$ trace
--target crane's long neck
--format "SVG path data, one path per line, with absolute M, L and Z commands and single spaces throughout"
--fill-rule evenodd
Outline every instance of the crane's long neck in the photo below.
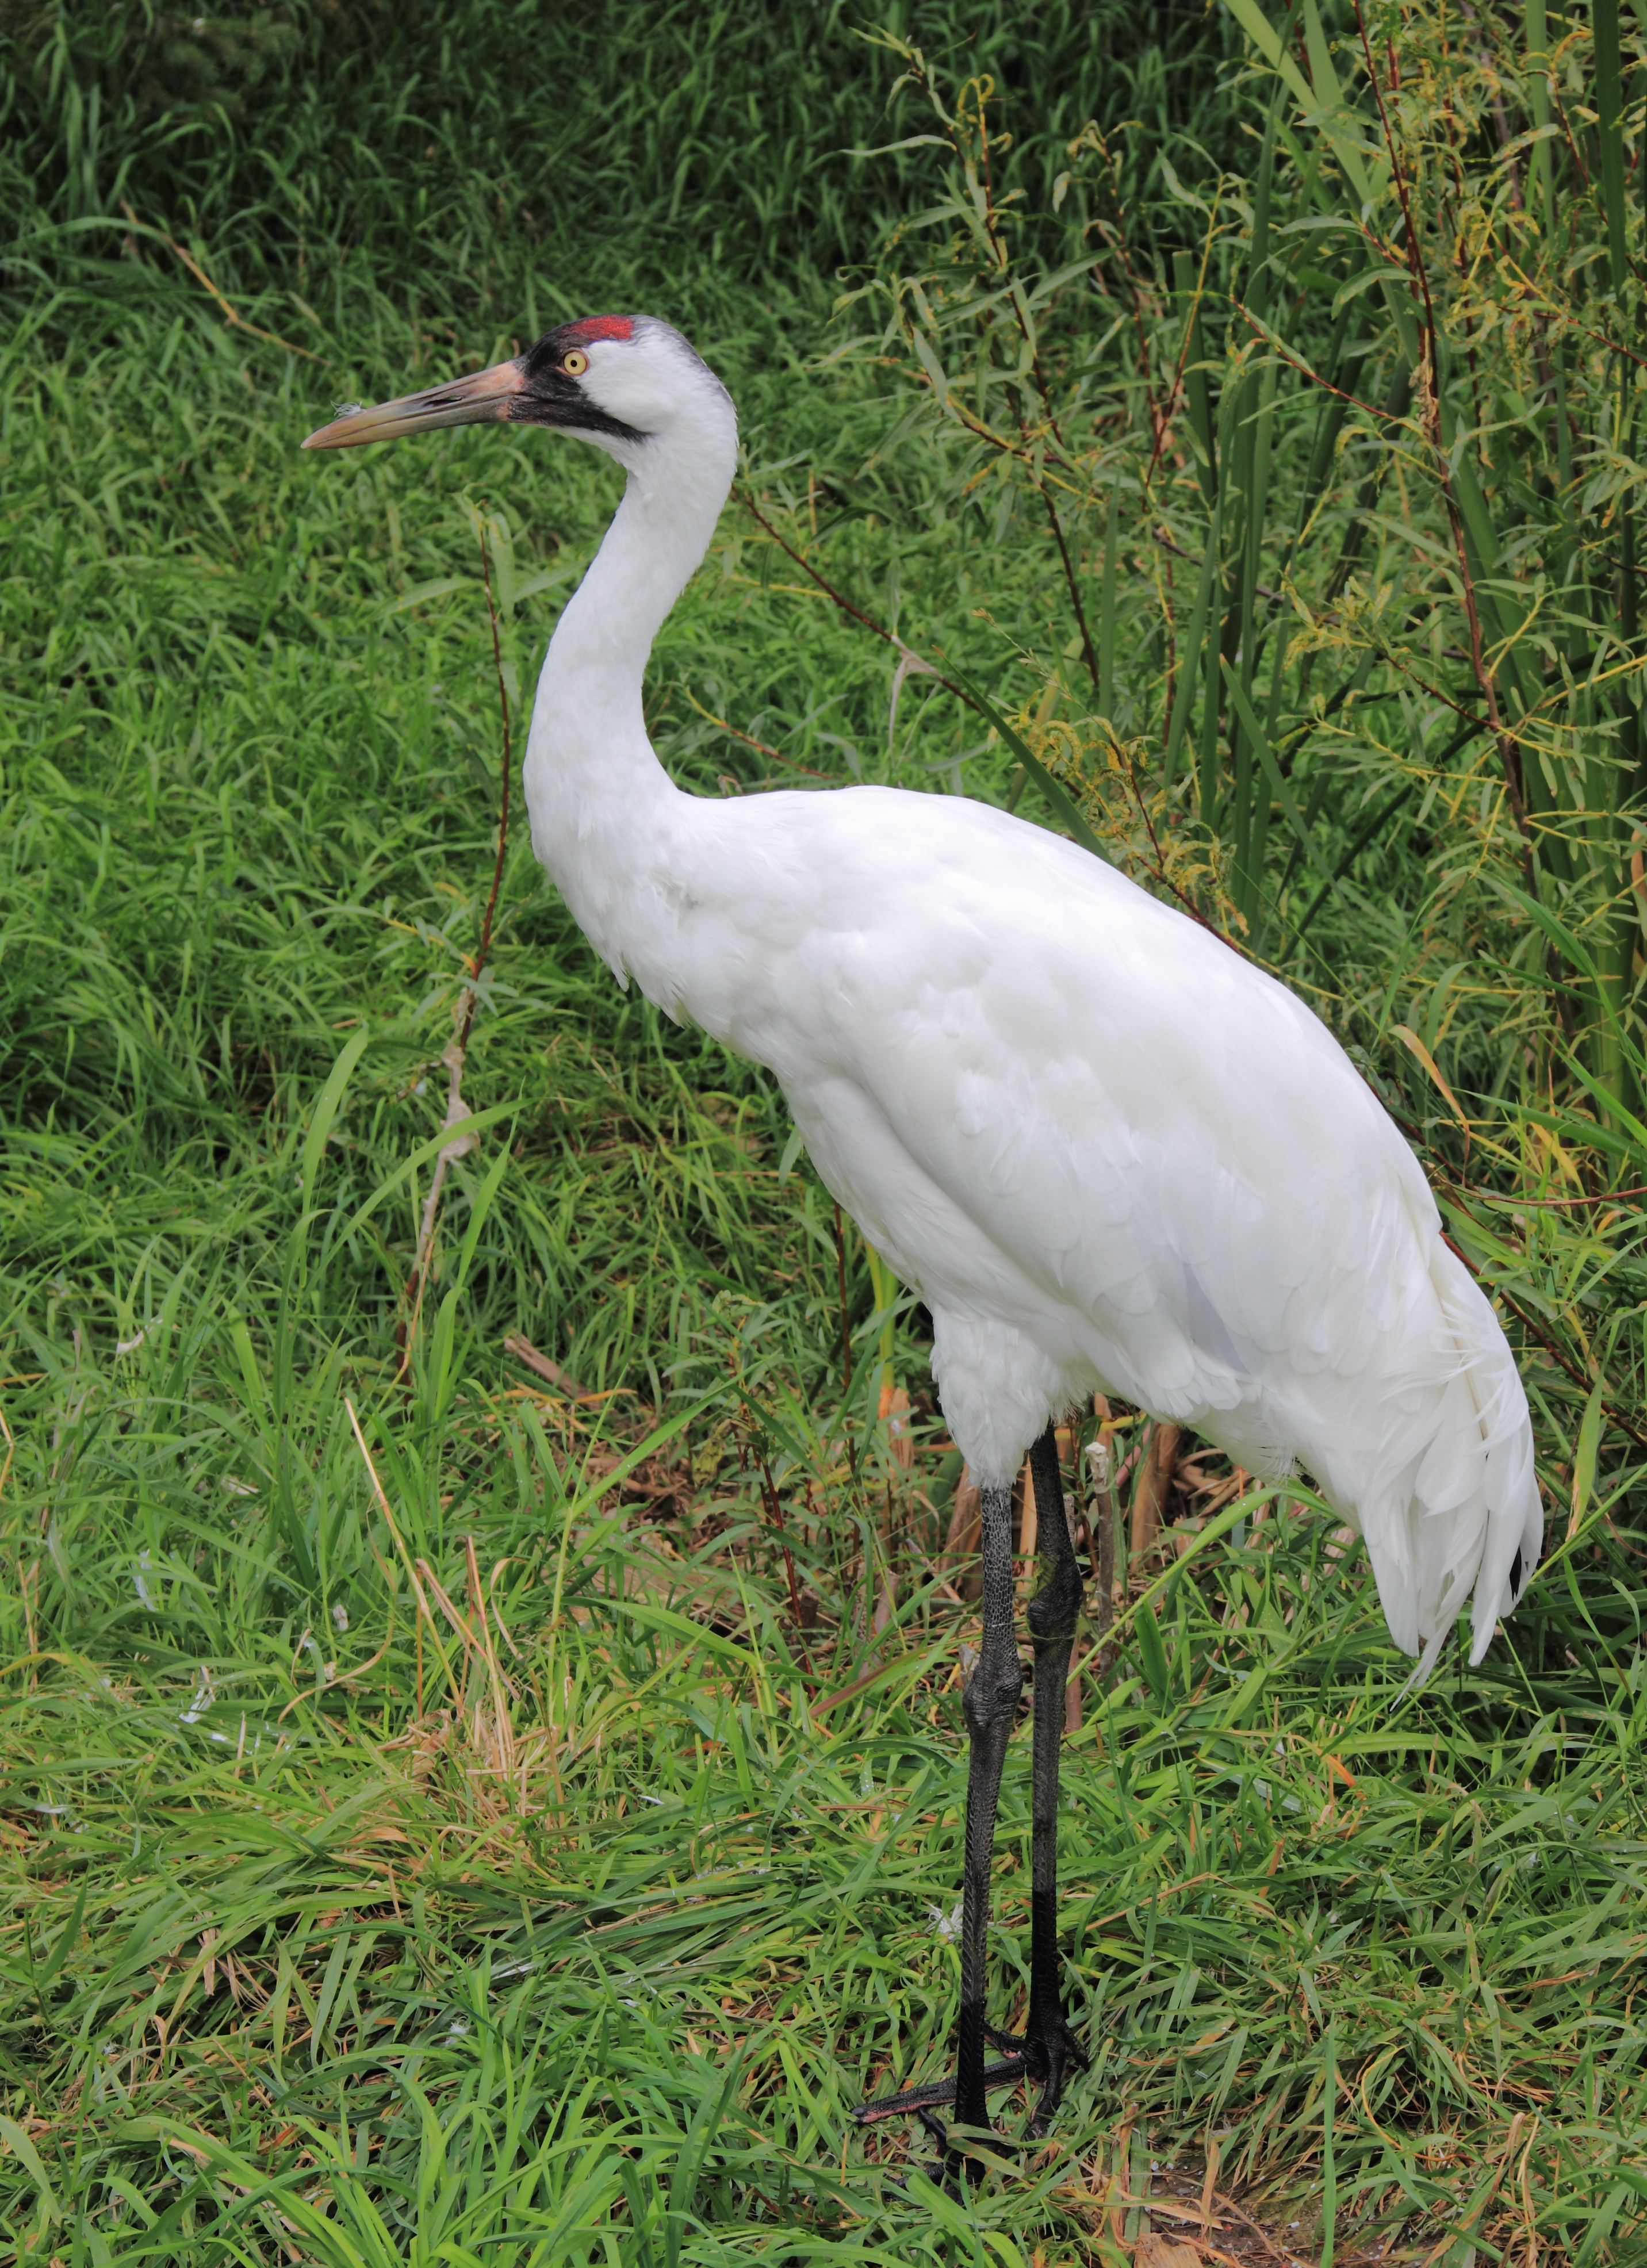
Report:
M 707 417 L 695 428 L 653 437 L 635 455 L 624 496 L 591 568 L 562 613 L 540 673 L 525 763 L 525 784 L 535 850 L 597 950 L 616 968 L 636 966 L 629 933 L 648 871 L 668 860 L 685 799 L 660 767 L 644 727 L 643 676 L 654 637 L 708 547 L 730 483 L 736 437 L 726 404 L 722 431 Z

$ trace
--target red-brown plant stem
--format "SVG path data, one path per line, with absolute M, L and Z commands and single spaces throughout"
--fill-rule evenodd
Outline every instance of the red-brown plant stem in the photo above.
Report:
M 1519 745 L 1502 718 L 1494 674 L 1487 666 L 1476 596 L 1463 525 L 1442 436 L 1436 320 L 1426 268 L 1404 173 L 1370 44 L 1361 0 L 1354 0 L 1357 26 L 1406 230 L 1408 259 L 1414 296 L 1421 307 L 1423 338 L 1423 366 L 1418 373 L 1422 410 L 1437 464 L 1439 483 L 1459 563 L 1461 590 L 1469 634 L 1472 667 L 1487 708 L 1490 732 L 1497 748 L 1511 811 L 1521 841 L 1522 866 L 1530 895 L 1538 895 L 1533 838 L 1525 805 Z
M 791 1550 L 783 1517 L 781 1503 L 766 1454 L 763 1450 L 756 1454 L 761 1477 L 763 1510 L 780 1546 L 786 1573 L 793 1626 L 798 1637 L 802 1630 L 802 1613 L 799 1589 Z
M 464 1003 L 464 1020 L 459 1029 L 460 1047 L 466 1046 L 478 1000 L 477 987 L 489 954 L 494 920 L 506 858 L 512 784 L 511 719 L 502 660 L 499 626 L 489 574 L 489 560 L 483 531 L 479 538 L 483 585 L 487 601 L 501 715 L 502 750 L 497 843 L 491 885 L 482 922 L 480 941 Z
M 978 703 L 960 687 L 916 654 L 900 638 L 849 600 L 784 539 L 747 493 L 740 490 L 735 492 L 746 511 L 790 559 L 818 585 L 839 609 L 903 656 L 911 658 L 967 706 L 977 710 Z
M 1057 420 L 1040 361 L 1039 341 L 1032 335 L 1011 276 L 1011 258 L 998 228 L 993 194 L 988 128 L 982 87 L 980 82 L 978 115 L 986 232 L 1000 274 L 1009 281 L 1008 297 L 1023 343 L 1029 352 L 1031 373 L 1048 425 L 1067 460 L 1070 453 Z M 1100 689 L 1101 674 L 1080 592 L 1079 583 L 1054 498 L 1031 454 L 1031 476 L 1042 501 L 1059 556 L 1094 694 Z M 1026 451 L 1032 451 L 1029 425 L 1019 410 L 1018 420 Z M 1144 377 L 1152 417 L 1156 413 L 1146 360 Z
M 1243 318 L 1254 333 L 1286 365 L 1313 385 L 1335 396 L 1369 417 L 1399 427 L 1407 424 L 1407 419 L 1386 411 L 1334 384 L 1279 342 L 1272 332 L 1240 301 L 1232 298 L 1230 303 Z
M 484 910 L 479 943 L 454 1017 L 454 1035 L 440 1059 L 449 1073 L 447 1124 L 465 1115 L 460 1091 L 467 1045 L 478 1005 L 480 983 L 489 959 L 496 913 L 507 854 L 512 781 L 511 720 L 502 659 L 499 625 L 489 572 L 489 560 L 483 528 L 479 536 L 482 571 L 490 628 L 502 724 L 502 751 L 497 843 L 489 891 Z M 471 1135 L 451 1141 L 438 1152 L 422 1218 L 416 1255 L 405 1289 L 393 1336 L 398 1352 L 396 1383 L 403 1388 L 409 1382 L 411 1357 L 432 1249 L 445 1180 L 453 1161 L 474 1143 Z
M 917 654 L 843 595 L 783 536 L 746 494 L 739 490 L 739 500 L 761 527 L 841 610 L 903 655 L 919 663 L 922 669 L 989 723 L 989 713 L 972 695 Z M 1157 860 L 1153 879 L 1172 894 L 1187 917 L 1234 950 L 1242 950 L 1210 924 L 1166 872 L 1161 845 L 1129 762 L 1127 768 L 1129 784 L 1140 810 Z
M 1161 440 L 1170 423 L 1171 409 L 1163 414 L 1157 402 L 1151 376 L 1148 336 L 1139 288 L 1133 269 L 1124 220 L 1124 205 L 1113 156 L 1107 140 L 1099 133 L 1099 145 L 1108 176 L 1115 217 L 1119 254 L 1130 298 L 1139 344 L 1140 373 L 1143 381 L 1148 410 L 1157 438 L 1157 456 Z
M 1152 494 L 1154 476 L 1181 400 L 1183 377 L 1187 360 L 1192 333 L 1204 297 L 1206 263 L 1211 240 L 1210 234 L 1203 247 L 1202 265 L 1174 369 L 1165 410 L 1156 423 L 1156 434 L 1150 463 L 1142 485 L 1146 495 Z M 1214 199 L 1210 226 L 1216 225 L 1217 215 L 1222 193 L 1222 180 Z

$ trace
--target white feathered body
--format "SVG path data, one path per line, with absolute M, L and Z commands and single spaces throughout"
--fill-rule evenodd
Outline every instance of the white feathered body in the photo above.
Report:
M 1410 1653 L 1436 1646 L 1472 1591 L 1477 1659 L 1536 1559 L 1542 1530 L 1526 1398 L 1489 1304 L 1444 1240 L 1435 1202 L 1410 1151 L 1327 1027 L 1287 990 L 1096 858 L 1042 829 L 971 799 L 869 787 L 710 801 L 680 793 L 658 765 L 641 718 L 640 678 L 653 633 L 707 543 L 732 467 L 700 434 L 692 448 L 648 446 L 597 561 L 564 614 L 543 670 L 526 766 L 534 845 L 595 949 L 651 998 L 776 1074 L 820 1176 L 933 1315 L 935 1371 L 951 1432 L 981 1481 L 1007 1481 L 1045 1424 L 1099 1388 L 1198 1431 L 1252 1471 L 1277 1476 L 1300 1464 L 1367 1543 L 1393 1637 Z

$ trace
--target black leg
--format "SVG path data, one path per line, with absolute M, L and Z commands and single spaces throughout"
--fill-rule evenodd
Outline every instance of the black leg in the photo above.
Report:
M 1063 2016 L 1057 1939 L 1056 1834 L 1059 1767 L 1069 1668 L 1083 1591 L 1064 1508 L 1055 1432 L 1049 1427 L 1030 1452 L 1042 1584 L 1027 1608 L 1035 1660 L 1033 1756 L 1031 1993 L 1026 2035 L 1022 2040 L 994 2032 L 985 2021 L 990 1870 L 999 1784 L 1023 1683 L 1013 1624 L 1014 1588 L 1010 1489 L 985 1489 L 982 1504 L 982 1647 L 962 1704 L 970 1737 L 961 1934 L 961 1985 L 954 2074 L 864 2105 L 855 2114 L 861 2123 L 911 2113 L 938 2132 L 932 2111 L 952 2101 L 957 2127 L 989 2132 L 988 2089 L 1027 2076 L 1041 2087 L 1031 2132 L 1043 2132 L 1060 2099 L 1069 2068 L 1085 2060 Z M 989 2044 L 1010 2052 L 987 2063 Z M 960 2153 L 950 2149 L 950 2169 L 958 2169 Z
M 963 1706 L 970 1739 L 963 1891 L 960 2003 L 957 2030 L 954 2106 L 957 2123 L 963 2126 L 987 2131 L 986 2024 L 987 1948 L 991 1862 L 998 1792 L 1006 1748 L 1013 1729 L 1023 1679 L 1013 1625 L 1014 1602 L 1011 1491 L 1005 1487 L 982 1491 L 982 1640 L 981 1655 L 965 1691 Z
M 1013 1627 L 1014 1583 L 1010 1488 L 986 1489 L 982 1498 L 982 1646 L 962 1701 L 970 1738 L 961 1928 L 961 1991 L 953 2074 L 863 2104 L 854 2115 L 861 2124 L 911 2113 L 947 2142 L 932 2113 L 937 2106 L 953 2102 L 958 2125 L 988 2131 L 987 2090 L 1023 2078 L 1027 2068 L 1026 2043 L 991 2033 L 985 2018 L 990 1865 L 1000 1778 L 1023 1683 Z M 986 2063 L 984 2048 L 989 2043 L 1011 2051 L 1003 2058 Z M 952 2176 L 960 2169 L 960 2154 L 951 2148 L 947 2161 Z
M 1031 1990 L 1026 2036 L 1026 2068 L 1042 2087 L 1031 2132 L 1043 2132 L 1059 2102 L 1069 2066 L 1085 2061 L 1063 2015 L 1057 1929 L 1056 1847 L 1059 1775 L 1069 1668 L 1084 1591 L 1065 1513 L 1055 1433 L 1050 1426 L 1029 1453 L 1037 1515 L 1037 1545 L 1043 1581 L 1027 1609 L 1034 1659 Z

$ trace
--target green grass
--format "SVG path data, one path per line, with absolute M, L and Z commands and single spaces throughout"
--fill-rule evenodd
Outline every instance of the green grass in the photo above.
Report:
M 437 41 L 394 11 L 302 9 L 195 20 L 145 10 L 4 16 L 8 178 L 26 225 L 0 352 L 0 2218 L 23 2259 L 1116 2264 L 1152 2158 L 1197 2194 L 1215 2143 L 1219 2185 L 1312 2258 L 1331 2176 L 1337 2267 L 1378 2246 L 1431 2265 L 1640 2257 L 1643 2029 L 1635 2012 L 1646 1852 L 1636 1412 L 1646 1286 L 1628 1204 L 1590 1203 L 1639 1181 L 1642 1138 L 1548 1000 L 1532 918 L 1489 896 L 1500 836 L 1433 762 L 1399 826 L 1349 858 L 1401 771 L 1399 733 L 1312 743 L 1296 761 L 1319 856 L 1340 871 L 1315 954 L 1290 962 L 1425 1142 L 1452 1224 L 1505 1302 L 1535 1407 L 1555 1552 L 1481 1670 L 1449 1661 L 1422 1696 L 1388 1644 L 1360 1551 L 1283 1511 L 1213 1545 L 1154 1594 L 1104 1690 L 1088 1675 L 1062 1831 L 1075 2020 L 1092 2049 L 1051 2146 L 958 2206 L 909 2169 L 911 2139 L 851 2126 L 849 2109 L 947 2052 L 970 1618 L 934 1580 L 953 1463 L 930 1411 L 908 1474 L 876 1415 L 886 1315 L 768 1080 L 616 989 L 540 880 L 517 824 L 465 1079 L 483 1132 L 447 1184 L 435 1276 L 398 1381 L 401 1300 L 445 1106 L 439 1064 L 491 877 L 499 744 L 472 511 L 491 519 L 508 659 L 528 688 L 556 608 L 599 537 L 614 477 L 538 437 L 460 432 L 359 461 L 299 456 L 295 443 L 342 395 L 373 400 L 600 304 L 675 316 L 739 400 L 748 488 L 842 592 L 988 688 L 1018 746 L 856 630 L 735 507 L 658 644 L 647 712 L 664 759 L 704 793 L 820 774 L 1048 806 L 1019 761 L 1025 733 L 1129 857 L 1040 501 L 939 416 L 910 338 L 834 297 L 870 276 L 885 231 L 932 208 L 939 162 L 910 151 L 880 167 L 838 154 L 915 130 L 894 63 L 837 12 L 460 13 Z M 1164 15 L 1153 46 L 1119 13 L 1040 12 L 1033 40 L 1011 12 L 912 27 L 998 71 L 1018 145 L 1007 174 L 1032 201 L 1013 258 L 1046 262 L 1088 184 L 1054 210 L 1081 122 L 1141 118 L 1180 181 L 1249 163 L 1232 34 Z M 1321 889 L 1238 711 L 1187 710 L 1170 867 L 1217 917 Z M 1158 769 L 1167 717 L 1158 588 L 1134 531 L 1120 576 L 1093 569 L 1094 638 L 1112 657 L 1101 717 Z M 1139 385 L 1079 358 L 1112 320 L 1046 294 L 1059 378 L 1135 482 Z M 995 2015 L 1022 2004 L 1027 1954 L 1027 1764 L 1009 1759 L 1000 1847 Z M 1309 491 L 1314 428 L 1282 396 L 1263 587 Z M 1170 277 L 1181 227 L 1160 175 L 1131 185 L 1129 256 Z M 1298 573 L 1317 595 L 1342 565 L 1370 443 Z M 1466 1099 L 1489 1150 L 1464 1147 L 1401 1023 Z M 1173 470 L 1169 525 L 1200 543 L 1194 450 Z M 901 1297 L 896 1373 L 925 1383 L 923 1318 Z M 519 1334 L 587 1391 L 558 1395 L 504 1349 Z M 1005 381 L 986 355 L 965 365 L 977 416 Z M 1583 925 L 1588 902 L 1554 873 L 1548 918 Z M 144 229 L 163 229 L 196 258 L 240 318 Z M 778 1519 L 811 1624 L 793 1628 Z

